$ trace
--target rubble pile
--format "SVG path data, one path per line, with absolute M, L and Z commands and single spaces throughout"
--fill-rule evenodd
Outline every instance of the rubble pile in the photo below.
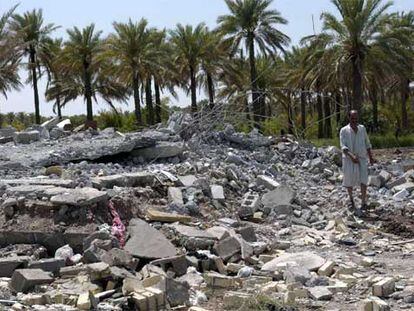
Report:
M 50 120 L 41 126 L 18 133 L 9 128 L 1 130 L 0 185 L 0 305 L 12 310 L 208 310 L 300 310 L 304 309 L 343 310 L 399 310 L 414 308 L 413 250 L 414 240 L 406 240 L 414 231 L 409 222 L 399 222 L 398 233 L 390 217 L 410 219 L 413 215 L 414 167 L 402 158 L 373 166 L 370 177 L 370 212 L 361 220 L 346 210 L 346 194 L 341 188 L 341 152 L 337 147 L 318 148 L 290 137 L 264 137 L 256 131 L 247 134 L 239 133 L 229 124 L 221 130 L 191 133 L 192 119 L 187 115 L 174 114 L 166 126 L 137 133 L 123 134 L 113 129 L 72 131 L 69 121 Z

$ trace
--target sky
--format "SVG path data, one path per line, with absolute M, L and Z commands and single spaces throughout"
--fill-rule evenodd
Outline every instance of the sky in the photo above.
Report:
M 104 36 L 112 32 L 112 25 L 113 21 L 124 22 L 129 19 L 138 20 L 145 16 L 151 26 L 161 28 L 174 28 L 177 23 L 195 25 L 203 21 L 211 28 L 215 28 L 218 15 L 228 14 L 228 10 L 224 0 L 83 0 L 23 0 L 19 1 L 13 0 L 0 0 L 0 15 L 19 3 L 16 13 L 23 13 L 29 10 L 42 8 L 45 22 L 62 26 L 54 32 L 53 36 L 66 38 L 66 29 L 76 26 L 80 28 L 95 22 L 96 29 L 102 30 Z M 292 44 L 297 44 L 302 37 L 319 32 L 321 28 L 320 15 L 322 11 L 336 12 L 330 0 L 274 0 L 271 6 L 272 10 L 276 8 L 289 23 L 278 28 L 292 39 Z M 21 90 L 8 93 L 8 98 L 0 97 L 0 113 L 23 111 L 28 112 L 34 111 L 32 86 L 26 85 Z M 63 111 L 64 115 L 85 114 L 86 108 L 83 99 L 69 103 Z M 41 105 L 41 114 L 47 116 L 53 115 L 51 103 L 46 102 L 43 95 L 46 84 L 43 78 L 39 85 L 39 93 Z M 393 0 L 394 4 L 390 11 L 403 11 L 414 10 L 414 0 Z M 184 92 L 179 92 L 179 100 L 172 103 L 181 106 L 186 106 L 191 102 Z M 103 103 L 95 105 L 94 111 L 100 111 L 107 108 Z M 132 97 L 128 105 L 121 106 L 124 111 L 133 109 Z M 21 71 L 22 82 L 26 80 L 26 71 Z M 204 97 L 203 93 L 199 95 L 200 99 Z

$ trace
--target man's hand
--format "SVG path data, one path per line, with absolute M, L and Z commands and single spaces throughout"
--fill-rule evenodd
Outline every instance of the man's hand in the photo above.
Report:
M 358 164 L 360 162 L 358 157 L 355 155 L 351 153 L 349 153 L 349 157 L 350 157 L 353 163 Z

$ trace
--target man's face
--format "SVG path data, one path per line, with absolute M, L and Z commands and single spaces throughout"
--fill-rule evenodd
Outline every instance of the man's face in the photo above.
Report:
M 351 126 L 356 126 L 358 122 L 358 113 L 356 112 L 351 112 L 350 115 L 349 119 L 350 121 Z

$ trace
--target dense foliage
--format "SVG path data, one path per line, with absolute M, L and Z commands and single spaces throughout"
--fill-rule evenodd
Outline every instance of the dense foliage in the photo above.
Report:
M 75 98 L 83 98 L 86 105 L 86 119 L 128 130 L 155 124 L 165 119 L 167 108 L 161 97 L 176 96 L 177 87 L 184 89 L 191 98 L 191 111 L 195 114 L 203 103 L 208 110 L 219 106 L 230 111 L 235 125 L 245 131 L 255 126 L 268 135 L 284 131 L 306 138 L 329 138 L 337 136 L 338 129 L 346 122 L 346 114 L 351 109 L 359 110 L 364 123 L 372 133 L 404 134 L 413 130 L 414 115 L 412 89 L 414 58 L 414 12 L 393 12 L 392 3 L 381 0 L 331 0 L 337 12 L 321 12 L 322 32 L 303 38 L 299 46 L 290 46 L 290 38 L 278 28 L 288 22 L 274 7 L 272 0 L 225 0 L 229 13 L 218 17 L 216 29 L 210 29 L 203 23 L 194 26 L 179 24 L 172 30 L 151 28 L 146 19 L 113 24 L 114 31 L 106 37 L 92 24 L 82 29 L 75 27 L 67 31 L 67 40 L 52 38 L 56 25 L 44 23 L 41 9 L 16 15 L 14 7 L 0 17 L 0 92 L 5 98 L 10 91 L 22 87 L 18 68 L 25 67 L 29 73 L 28 83 L 33 86 L 35 113 L 34 119 L 28 115 L 7 119 L 7 115 L 2 116 L 2 124 L 26 125 L 27 121 L 39 123 L 41 120 L 37 81 L 42 77 L 47 77 L 46 97 L 60 117 L 64 106 L 72 103 Z M 93 117 L 93 101 L 107 102 L 112 111 Z M 122 104 L 130 100 L 134 103 L 134 113 L 122 112 Z M 197 92 L 200 88 L 205 91 L 207 101 L 197 101 Z M 72 117 L 76 124 L 80 117 Z

